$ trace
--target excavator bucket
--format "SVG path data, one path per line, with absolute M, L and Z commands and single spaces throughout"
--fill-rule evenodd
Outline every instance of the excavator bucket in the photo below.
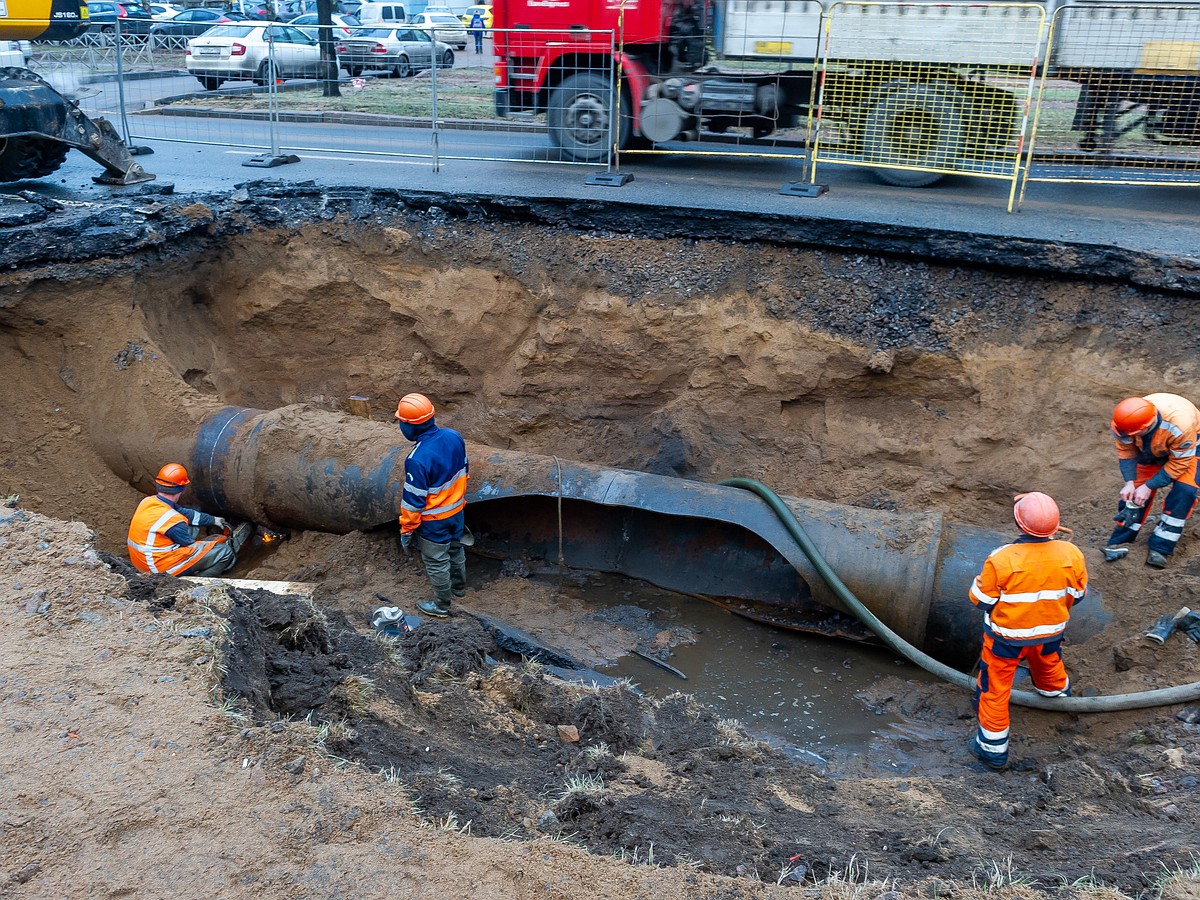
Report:
M 0 67 L 0 182 L 42 177 L 58 170 L 70 148 L 80 150 L 104 167 L 106 173 L 93 179 L 99 184 L 130 185 L 152 180 L 155 176 L 146 172 L 136 163 L 113 126 L 103 118 L 91 119 L 81 111 L 76 103 L 65 97 L 44 79 L 28 69 L 12 67 Z

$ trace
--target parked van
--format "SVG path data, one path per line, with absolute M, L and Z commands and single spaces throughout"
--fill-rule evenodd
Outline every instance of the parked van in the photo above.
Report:
M 404 23 L 407 19 L 405 7 L 403 4 L 394 2 L 379 2 L 379 0 L 363 0 L 356 17 L 362 25 L 392 25 Z

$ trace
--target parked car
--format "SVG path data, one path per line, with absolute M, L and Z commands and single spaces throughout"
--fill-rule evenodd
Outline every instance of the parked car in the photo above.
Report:
M 157 36 L 199 36 L 215 25 L 222 25 L 243 19 L 242 15 L 225 11 L 200 7 L 184 10 L 170 20 L 154 24 L 150 29 L 150 34 Z
M 361 24 L 357 18 L 340 14 L 332 14 L 331 19 L 333 27 L 332 32 L 335 40 L 342 40 Z M 297 27 L 312 39 L 319 39 L 318 17 L 317 13 L 309 13 L 295 17 L 287 23 L 292 26 Z
M 368 70 L 384 70 L 396 77 L 407 77 L 420 70 L 432 68 L 434 58 L 439 68 L 451 68 L 454 63 L 454 54 L 449 45 L 440 41 L 433 41 L 427 33 L 409 28 L 358 28 L 351 37 L 338 41 L 337 50 L 338 60 L 353 78 Z
M 477 11 L 482 15 L 485 30 L 490 30 L 493 25 L 493 8 L 491 4 L 470 5 L 460 18 L 464 26 L 469 27 L 474 15 Z
M 153 20 L 157 22 L 170 20 L 182 11 L 182 7 L 178 7 L 171 4 L 163 3 L 153 3 L 147 6 Z
M 405 6 L 401 3 L 391 2 L 376 2 L 376 0 L 365 0 L 354 15 L 364 25 L 374 25 L 393 26 L 407 22 Z
M 430 31 L 435 39 L 452 45 L 457 49 L 461 51 L 465 49 L 468 39 L 467 29 L 459 19 L 451 13 L 442 13 L 425 11 L 412 17 L 408 24 L 415 27 L 420 27 Z
M 134 2 L 115 3 L 110 0 L 96 0 L 88 3 L 89 21 L 88 33 L 115 34 L 117 27 L 117 20 L 120 19 L 120 28 L 123 35 L 145 36 L 149 33 L 154 22 L 150 14 L 145 8 Z
M 319 76 L 321 61 L 318 43 L 299 29 L 287 25 L 258 23 L 247 21 L 216 26 L 187 42 L 186 65 L 189 72 L 197 77 L 206 90 L 216 90 L 224 81 L 252 79 L 263 86 L 276 79 Z M 272 66 L 270 45 L 274 42 L 274 72 Z

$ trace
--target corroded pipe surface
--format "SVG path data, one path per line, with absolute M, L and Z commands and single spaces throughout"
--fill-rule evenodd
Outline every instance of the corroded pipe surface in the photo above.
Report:
M 467 516 L 480 541 L 477 550 L 497 555 L 525 555 L 556 563 L 561 540 L 563 561 L 574 567 L 624 573 L 673 590 L 742 600 L 805 629 L 852 636 L 854 628 L 834 613 L 842 608 L 771 510 L 757 497 L 738 489 L 468 444 L 471 467 Z M 203 421 L 192 448 L 190 469 L 197 503 L 259 522 L 339 533 L 394 523 L 398 515 L 405 455 L 410 447 L 393 426 L 294 405 L 270 412 L 226 406 Z M 830 504 L 808 499 L 784 498 L 839 576 L 870 609 L 906 640 L 947 662 L 969 665 L 978 651 L 981 615 L 966 599 L 970 584 L 989 552 L 1013 536 L 945 522 L 939 513 L 904 514 Z M 1070 632 L 1077 641 L 1100 631 L 1108 617 L 1094 593 L 1073 615 Z M 125 448 L 127 459 L 137 455 L 137 448 Z

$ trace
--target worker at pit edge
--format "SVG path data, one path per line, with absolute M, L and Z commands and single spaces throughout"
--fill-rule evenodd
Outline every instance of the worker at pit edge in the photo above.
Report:
M 1022 658 L 1026 659 L 1035 690 L 1046 697 L 1070 696 L 1070 682 L 1062 657 L 1063 635 L 1073 606 L 1085 599 L 1088 577 L 1082 552 L 1068 541 L 1052 539 L 1060 527 L 1060 512 L 1054 500 L 1042 492 L 1031 492 L 1015 497 L 1013 517 L 1023 534 L 1012 543 L 999 547 L 990 554 L 970 591 L 971 602 L 985 610 L 983 643 L 975 699 L 978 721 L 977 733 L 970 741 L 970 751 L 990 768 L 1000 771 L 1008 765 L 1010 721 L 1009 704 L 1015 672 Z
M 1147 543 L 1146 565 L 1163 568 L 1176 548 L 1187 520 L 1197 502 L 1197 442 L 1200 429 L 1200 410 L 1185 398 L 1170 393 L 1156 393 L 1141 397 L 1126 398 L 1115 407 L 1110 425 L 1116 444 L 1119 466 L 1124 481 L 1118 505 L 1117 524 L 1103 551 L 1106 561 L 1123 559 L 1131 549 L 1126 545 L 1135 541 L 1159 489 L 1171 486 L 1164 500 L 1162 513 Z
M 415 444 L 404 461 L 404 482 L 399 520 L 401 546 L 406 554 L 414 537 L 436 597 L 417 603 L 419 611 L 434 617 L 446 617 L 452 613 L 452 599 L 465 596 L 466 579 L 465 544 L 473 543 L 465 526 L 465 500 L 469 471 L 465 441 L 457 431 L 436 425 L 434 406 L 426 396 L 411 392 L 400 399 L 395 416 L 405 438 Z
M 173 575 L 216 576 L 228 571 L 236 565 L 238 552 L 254 531 L 253 523 L 246 522 L 233 527 L 227 520 L 180 505 L 179 500 L 190 483 L 186 467 L 177 463 L 168 463 L 161 468 L 155 478 L 156 494 L 145 498 L 139 503 L 129 526 L 127 541 L 129 556 L 134 567 L 144 572 Z M 224 534 L 200 539 L 201 528 L 219 528 Z

